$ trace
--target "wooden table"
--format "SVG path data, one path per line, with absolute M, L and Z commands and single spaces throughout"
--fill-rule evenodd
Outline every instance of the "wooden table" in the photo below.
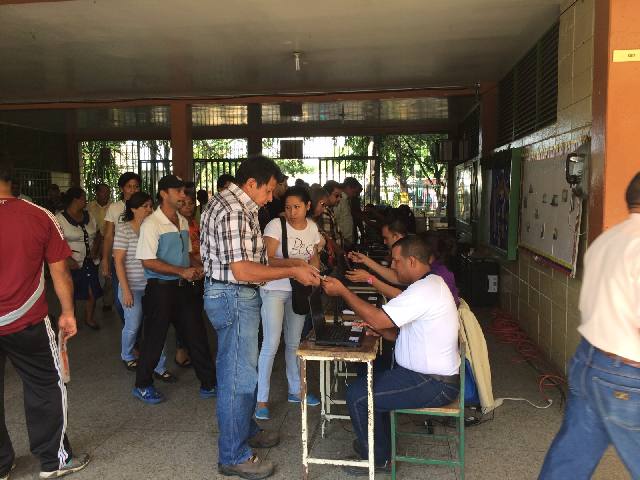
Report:
M 309 339 L 301 343 L 297 351 L 297 355 L 300 359 L 301 391 L 303 479 L 307 480 L 309 471 L 309 464 L 347 465 L 368 467 L 370 480 L 374 479 L 375 472 L 374 451 L 373 386 L 373 363 L 377 354 L 379 338 L 371 336 L 364 336 L 361 344 L 358 348 L 333 346 L 319 346 Z M 325 363 L 338 361 L 345 362 L 363 362 L 367 364 L 368 416 L 368 460 L 349 461 L 345 460 L 326 459 L 309 456 L 308 447 L 307 402 L 307 381 L 306 360 L 320 361 L 321 371 L 321 388 L 325 380 L 322 376 L 325 371 L 324 367 Z M 322 422 L 329 419 L 323 405 L 322 414 Z M 331 418 L 350 418 L 346 416 L 332 415 Z M 322 402 L 326 401 L 322 398 Z

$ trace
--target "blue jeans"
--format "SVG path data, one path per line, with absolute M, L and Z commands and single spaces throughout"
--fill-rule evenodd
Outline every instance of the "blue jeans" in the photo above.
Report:
M 409 408 L 437 407 L 449 404 L 458 397 L 459 389 L 459 382 L 455 384 L 445 383 L 434 379 L 428 375 L 415 372 L 396 365 L 393 369 L 374 373 L 373 393 L 374 397 L 374 446 L 375 464 L 381 465 L 390 460 L 391 444 L 390 419 L 389 412 L 396 409 Z M 364 455 L 368 458 L 367 420 L 368 416 L 367 375 L 358 377 L 348 388 L 346 394 L 346 400 L 353 427 Z
M 547 454 L 539 478 L 544 479 L 587 479 L 591 477 L 607 447 L 612 443 L 633 478 L 640 478 L 640 368 L 629 366 L 612 359 L 583 339 L 579 345 L 569 365 L 569 396 L 562 425 Z
M 121 359 L 126 362 L 136 359 L 133 354 L 133 350 L 136 340 L 138 332 L 142 323 L 143 318 L 142 299 L 144 295 L 144 289 L 140 290 L 132 290 L 134 302 L 133 306 L 123 308 L 124 314 L 124 324 L 122 329 L 121 350 Z M 154 370 L 156 373 L 161 374 L 166 371 L 166 356 L 164 348 L 161 356 Z M 122 301 L 122 290 L 118 284 L 117 297 L 120 303 Z
M 258 346 L 258 331 L 260 320 L 261 299 L 257 289 L 237 285 L 205 282 L 204 307 L 208 317 L 218 336 L 218 347 L 216 363 L 218 375 L 217 380 L 218 384 L 217 413 L 219 432 L 218 448 L 219 452 L 219 463 L 227 465 L 241 464 L 251 457 L 252 453 L 247 440 L 260 431 L 253 417 L 256 401 Z
M 112 257 L 110 266 L 111 278 L 111 287 L 114 293 L 114 304 L 117 311 L 123 323 L 124 323 L 125 319 L 124 314 L 124 310 L 119 297 L 119 282 L 118 278 L 116 274 L 115 265 L 113 258 Z
M 286 373 L 288 382 L 288 394 L 300 395 L 300 375 L 299 364 L 296 352 L 300 342 L 301 333 L 304 325 L 305 315 L 296 314 L 293 310 L 292 303 L 292 292 L 281 290 L 267 290 L 260 288 L 260 294 L 262 301 L 261 313 L 263 330 L 263 341 L 258 360 L 258 387 L 257 402 L 269 402 L 270 378 L 275 356 L 279 347 L 281 334 L 284 329 Z

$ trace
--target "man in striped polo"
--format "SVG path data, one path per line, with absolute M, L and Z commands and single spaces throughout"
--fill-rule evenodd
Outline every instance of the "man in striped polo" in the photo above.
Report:
M 31 452 L 39 458 L 41 465 L 40 478 L 56 478 L 83 469 L 89 462 L 89 455 L 73 455 L 66 435 L 67 403 L 66 389 L 61 376 L 56 335 L 47 314 L 48 310 L 44 289 L 44 261 L 48 264 L 55 290 L 62 308 L 57 325 L 67 339 L 76 334 L 76 322 L 74 314 L 73 286 L 66 260 L 72 254 L 53 215 L 47 210 L 13 196 L 11 192 L 11 173 L 0 167 L 0 223 L 2 230 L 0 237 L 0 346 L 0 401 L 4 401 L 4 375 L 6 358 L 10 360 L 23 382 L 25 411 Z M 0 425 L 0 480 L 8 479 L 10 471 L 15 467 L 15 454 L 4 421 L 4 405 L 2 405 L 2 421 Z

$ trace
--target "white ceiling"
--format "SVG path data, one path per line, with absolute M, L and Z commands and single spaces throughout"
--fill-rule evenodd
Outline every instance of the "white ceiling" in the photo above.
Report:
M 497 81 L 558 18 L 560 0 L 239 0 L 231 1 L 179 0 L 76 0 L 72 1 L 0 5 L 0 104 L 68 101 L 198 97 L 413 88 L 458 85 L 472 86 L 477 82 Z M 302 51 L 302 70 L 296 73 L 293 52 Z

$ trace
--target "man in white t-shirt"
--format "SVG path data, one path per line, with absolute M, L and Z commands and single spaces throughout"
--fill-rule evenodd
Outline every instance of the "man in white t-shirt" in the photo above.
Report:
M 457 398 L 459 391 L 458 315 L 454 299 L 444 280 L 439 276 L 430 274 L 430 260 L 432 253 L 429 247 L 419 236 L 408 236 L 397 241 L 392 248 L 392 268 L 402 283 L 409 284 L 408 288 L 379 309 L 365 301 L 349 290 L 340 281 L 329 277 L 322 281 L 326 293 L 333 296 L 341 296 L 354 312 L 387 340 L 396 340 L 395 363 L 391 370 L 374 372 L 374 405 L 375 439 L 374 446 L 376 469 L 389 472 L 390 448 L 390 430 L 389 411 L 404 408 L 437 407 L 451 403 Z M 347 403 L 357 440 L 354 444 L 354 449 L 362 459 L 368 458 L 367 430 L 368 403 L 366 378 L 360 377 L 347 389 Z M 356 475 L 368 473 L 363 468 L 345 467 L 345 472 Z
M 640 479 L 640 171 L 628 185 L 625 195 L 629 216 L 626 220 L 610 228 L 592 242 L 584 257 L 584 271 L 579 302 L 581 321 L 578 330 L 583 337 L 568 367 L 569 392 L 563 422 L 546 456 L 539 478 L 543 480 L 591 478 L 606 449 L 612 444 L 629 471 L 629 478 Z

